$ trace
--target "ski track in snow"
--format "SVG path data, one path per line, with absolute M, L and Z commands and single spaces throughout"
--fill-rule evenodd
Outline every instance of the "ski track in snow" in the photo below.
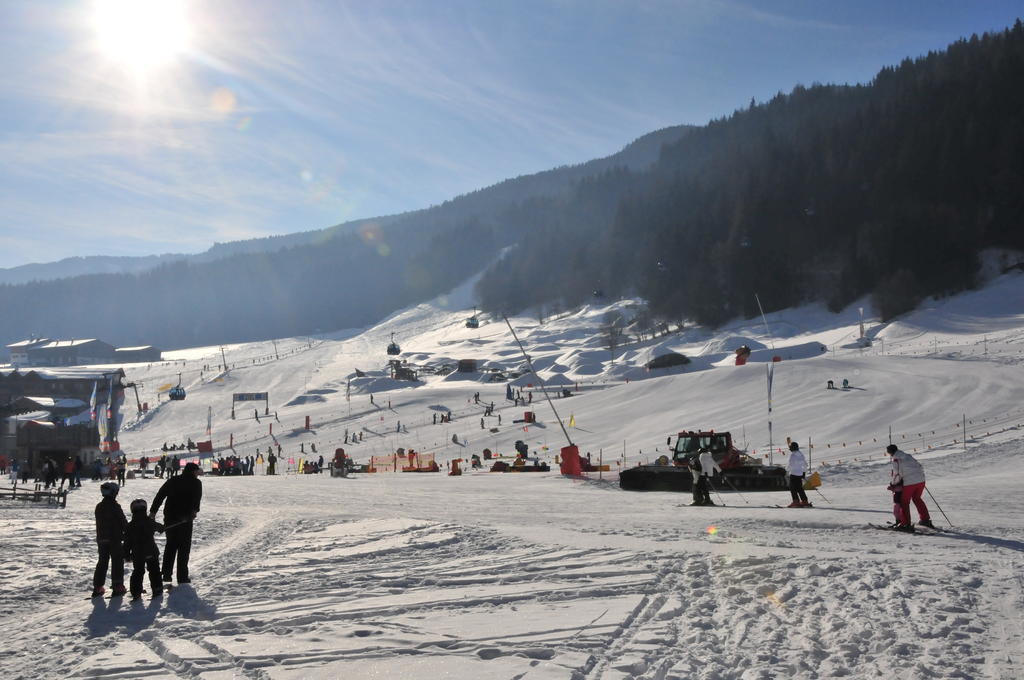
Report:
M 468 511 L 416 491 L 416 478 L 400 494 L 391 479 L 207 479 L 209 503 L 197 525 L 193 567 L 196 591 L 179 587 L 160 599 L 134 604 L 109 599 L 60 601 L 50 588 L 2 598 L 7 638 L 0 664 L 4 677 L 207 678 L 405 677 L 450 672 L 454 677 L 616 679 L 866 677 L 937 678 L 1015 677 L 1021 668 L 1022 534 L 1017 527 L 994 539 L 964 526 L 959 534 L 909 536 L 872 531 L 865 522 L 888 519 L 876 512 L 829 508 L 789 511 L 759 504 L 700 509 L 684 516 L 675 494 L 630 494 L 644 510 L 625 514 L 613 529 L 589 518 L 610 492 L 603 484 L 574 484 L 568 493 L 552 493 L 551 479 L 519 479 L 520 504 L 509 498 L 510 517 L 532 506 L 526 521 L 505 527 L 497 510 L 466 523 Z M 11 542 L 27 562 L 33 554 L 64 552 L 68 562 L 50 565 L 53 572 L 83 582 L 94 547 L 73 541 L 71 550 Z M 475 475 L 466 498 L 480 508 L 494 490 L 494 476 Z M 667 499 L 676 516 L 646 518 L 642 512 L 664 510 Z M 66 531 L 86 534 L 87 510 Z M 573 516 L 581 520 L 569 539 L 560 529 Z M 833 504 L 847 503 L 865 490 L 845 490 Z M 261 502 L 274 490 L 288 492 L 269 508 Z M 375 518 L 357 511 L 368 500 L 375 504 Z M 10 536 L 18 520 L 4 520 L 4 536 Z
M 0 503 L 0 678 L 22 680 L 74 677 L 288 680 L 346 677 L 553 680 L 762 680 L 815 678 L 1012 679 L 1024 677 L 1024 507 L 1016 482 L 1024 472 L 1021 401 L 1022 277 L 1012 277 L 868 331 L 885 352 L 842 349 L 856 337 L 855 307 L 836 317 L 814 307 L 770 314 L 768 323 L 795 348 L 776 373 L 776 436 L 815 437 L 814 459 L 826 480 L 811 509 L 787 510 L 788 493 L 715 495 L 726 507 L 690 508 L 688 494 L 622 492 L 614 471 L 599 480 L 568 480 L 552 474 L 361 475 L 345 480 L 316 476 L 207 478 L 192 556 L 193 587 L 178 587 L 157 600 L 86 599 L 95 557 L 92 509 L 99 496 L 92 481 L 70 495 L 67 510 Z M 240 456 L 280 441 L 292 456 L 301 442 L 318 441 L 326 456 L 348 430 L 369 435 L 348 451 L 361 461 L 394 445 L 430 450 L 443 462 L 487 446 L 504 451 L 520 436 L 550 460 L 559 445 L 559 428 L 544 403 L 531 405 L 543 419 L 527 432 L 510 422 L 524 410 L 503 403 L 504 384 L 431 377 L 413 389 L 383 378 L 381 354 L 392 330 L 406 352 L 436 363 L 470 355 L 510 370 L 522 363 L 505 327 L 490 320 L 472 333 L 461 325 L 466 314 L 437 302 L 398 312 L 379 327 L 321 342 L 279 341 L 280 361 L 268 342 L 226 347 L 234 370 L 199 377 L 198 366 L 219 362 L 219 347 L 181 351 L 189 400 L 155 408 L 123 432 L 126 450 L 148 450 L 198 434 L 211 406 L 217 433 L 235 433 Z M 581 446 L 610 460 L 630 441 L 626 464 L 652 458 L 670 431 L 699 426 L 764 437 L 764 370 L 725 366 L 736 341 L 785 354 L 784 342 L 763 336 L 761 320 L 738 323 L 714 336 L 699 328 L 629 347 L 612 363 L 598 332 L 606 307 L 594 307 L 538 323 L 514 320 L 534 360 L 584 384 L 580 394 L 557 404 L 563 417 L 575 414 Z M 902 535 L 868 528 L 891 519 L 886 460 L 878 449 L 890 424 L 900 442 L 921 447 L 933 520 L 946 524 L 935 497 L 956 521 L 956 534 Z M 227 420 L 230 391 L 270 391 L 281 417 L 273 434 L 254 419 Z M 649 376 L 636 363 L 668 349 L 696 357 L 695 368 Z M 504 426 L 478 431 L 474 390 L 497 402 Z M 178 365 L 133 367 L 128 376 L 152 387 L 177 379 Z M 154 497 L 159 480 L 131 480 L 119 500 Z M 852 376 L 855 389 L 824 392 L 824 379 Z M 957 422 L 970 409 L 970 438 L 965 452 Z M 432 425 L 439 408 L 457 414 L 451 426 Z M 373 374 L 354 381 L 351 403 L 344 396 L 352 369 Z M 297 425 L 306 414 L 314 420 L 313 432 Z M 450 433 L 474 442 L 450 447 Z M 813 357 L 817 342 L 833 350 Z M 392 434 L 399 418 L 409 431 Z M 470 300 L 463 288 L 451 300 Z

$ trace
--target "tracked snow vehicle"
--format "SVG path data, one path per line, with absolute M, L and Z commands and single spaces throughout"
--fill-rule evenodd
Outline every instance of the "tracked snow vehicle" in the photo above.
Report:
M 627 490 L 648 491 L 691 491 L 693 477 L 691 469 L 702 448 L 708 448 L 722 472 L 723 481 L 717 486 L 718 490 L 761 491 L 784 491 L 788 489 L 788 478 L 784 466 L 766 465 L 733 446 L 730 432 L 705 432 L 685 431 L 678 434 L 671 457 L 664 455 L 655 464 L 641 464 L 620 473 L 620 487 Z

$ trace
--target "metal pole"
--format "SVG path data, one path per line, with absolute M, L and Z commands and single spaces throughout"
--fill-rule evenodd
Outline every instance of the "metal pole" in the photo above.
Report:
M 943 515 L 946 520 L 952 528 L 954 526 L 953 524 L 941 507 L 931 492 L 926 485 L 925 489 L 928 493 L 929 496 Z
M 709 487 L 716 495 L 719 499 L 721 505 L 724 506 L 726 505 L 721 495 L 717 490 L 711 483 L 710 476 L 705 476 L 705 480 Z
M 574 445 L 562 420 L 556 410 L 546 388 L 544 381 L 534 369 L 532 362 L 525 350 L 506 315 L 502 315 L 523 355 L 526 360 L 531 372 L 535 375 L 540 383 L 543 392 L 568 442 L 569 446 Z
M 737 493 L 742 500 L 749 505 L 749 502 L 728 479 L 723 473 L 722 478 L 726 483 L 733 491 Z
M 963 417 L 963 441 L 964 451 L 967 452 L 967 443 L 966 420 L 966 415 L 964 412 Z
M 772 427 L 772 410 L 771 397 L 774 366 L 771 357 L 766 365 L 766 374 L 768 394 L 768 422 L 769 444 L 769 464 L 773 464 L 774 449 Z M 774 352 L 774 344 L 771 338 L 769 329 L 763 309 L 758 296 L 755 292 L 755 298 L 764 323 L 766 336 L 769 340 L 771 348 Z

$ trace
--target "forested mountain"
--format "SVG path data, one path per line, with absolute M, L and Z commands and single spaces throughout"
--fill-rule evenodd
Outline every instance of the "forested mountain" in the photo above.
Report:
M 979 252 L 991 246 L 1024 250 L 1024 28 L 1019 19 L 1010 30 L 959 41 L 945 50 L 882 69 L 869 85 L 799 87 L 699 128 L 668 128 L 636 141 L 617 156 L 503 182 L 427 209 L 306 234 L 280 251 L 261 243 L 225 244 L 226 258 L 175 261 L 142 273 L 98 274 L 25 285 L 0 285 L 0 341 L 9 342 L 34 334 L 55 337 L 99 337 L 118 345 L 150 343 L 166 348 L 286 336 L 368 324 L 396 309 L 445 292 L 492 262 L 476 288 L 484 309 L 505 312 L 578 305 L 598 290 L 608 297 L 635 293 L 647 299 L 654 317 L 714 324 L 756 311 L 755 291 L 768 311 L 820 299 L 835 310 L 870 293 L 884 318 L 912 309 L 924 296 L 954 293 L 976 284 Z
M 649 300 L 654 315 L 713 324 L 756 312 L 755 291 L 768 309 L 781 309 L 814 299 L 838 309 L 869 292 L 886 319 L 914 307 L 924 296 L 949 294 L 974 285 L 980 250 L 991 246 L 1024 249 L 1024 71 L 1024 29 L 1019 19 L 1010 30 L 959 41 L 940 52 L 882 69 L 869 85 L 801 87 L 707 125 L 664 147 L 660 161 L 645 173 L 619 172 L 581 181 L 572 199 L 533 206 L 532 219 L 508 240 L 521 245 L 507 261 L 497 265 L 479 282 L 478 291 L 487 310 L 514 311 L 537 304 L 575 305 L 587 300 L 595 288 L 610 296 L 637 293 Z
M 222 244 L 196 255 L 171 255 L 142 258 L 77 257 L 48 265 L 32 265 L 0 271 L 0 278 L 23 283 L 0 285 L 0 343 L 4 344 L 33 335 L 52 337 L 98 337 L 118 345 L 151 344 L 166 348 L 270 338 L 365 325 L 402 306 L 443 293 L 482 269 L 507 241 L 503 232 L 516 233 L 522 221 L 532 219 L 535 204 L 547 205 L 548 201 L 564 202 L 581 179 L 616 168 L 640 173 L 658 160 L 661 144 L 679 140 L 691 128 L 679 126 L 649 133 L 609 157 L 508 180 L 435 206 L 399 215 L 345 223 L 322 230 Z M 92 273 L 56 279 L 55 272 Z

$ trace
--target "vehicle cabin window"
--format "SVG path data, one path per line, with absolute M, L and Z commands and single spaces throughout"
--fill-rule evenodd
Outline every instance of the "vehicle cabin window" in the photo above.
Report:
M 700 436 L 689 436 L 687 437 L 679 437 L 676 444 L 675 452 L 678 454 L 692 453 L 697 452 L 702 445 Z

